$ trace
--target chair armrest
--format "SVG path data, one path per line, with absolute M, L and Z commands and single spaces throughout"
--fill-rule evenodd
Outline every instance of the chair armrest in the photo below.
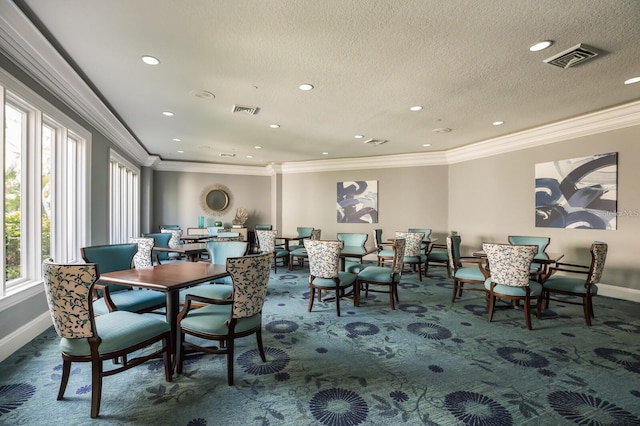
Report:
M 190 311 L 192 302 L 198 302 L 206 304 L 228 305 L 233 304 L 233 299 L 214 299 L 190 294 L 186 294 L 184 305 L 178 316 L 178 322 L 180 322 L 188 313 Z
M 93 299 L 94 301 L 100 298 L 99 291 L 102 292 L 102 296 L 105 300 L 105 304 L 107 307 L 109 312 L 117 311 L 117 307 L 111 298 L 110 293 L 109 287 L 105 285 L 95 283 L 93 291 L 94 293 Z
M 488 268 L 489 267 L 485 267 L 485 260 L 477 257 L 462 257 L 457 259 L 459 263 L 465 263 L 471 265 L 475 264 L 475 266 L 476 264 L 483 275 L 484 275 L 485 279 L 490 277 L 490 272 Z
M 543 283 L 548 280 L 551 276 L 557 272 L 565 272 L 577 274 L 588 275 L 590 268 L 590 266 L 574 264 L 557 262 L 554 266 L 550 267 L 545 275 L 540 279 Z

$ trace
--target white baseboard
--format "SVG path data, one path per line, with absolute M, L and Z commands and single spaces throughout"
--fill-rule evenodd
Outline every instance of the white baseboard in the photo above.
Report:
M 626 300 L 636 302 L 640 302 L 640 290 L 620 287 L 618 286 L 614 286 L 601 283 L 598 283 L 598 294 L 604 296 L 613 298 Z
M 48 328 L 52 326 L 52 321 L 50 313 L 47 311 L 32 321 L 16 330 L 12 333 L 8 335 L 0 341 L 0 362 L 4 361 L 8 357 L 23 346 L 28 343 Z

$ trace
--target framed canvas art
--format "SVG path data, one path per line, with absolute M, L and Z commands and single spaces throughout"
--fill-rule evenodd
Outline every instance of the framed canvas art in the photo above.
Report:
M 337 183 L 337 223 L 378 223 L 378 181 L 346 181 Z

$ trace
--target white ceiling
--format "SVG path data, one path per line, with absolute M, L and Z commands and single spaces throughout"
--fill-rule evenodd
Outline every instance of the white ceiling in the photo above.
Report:
M 636 0 L 492 0 L 321 0 L 246 0 L 226 1 L 204 0 L 108 0 L 17 0 L 18 4 L 100 95 L 149 154 L 165 160 L 250 165 L 444 151 L 582 115 L 640 99 L 640 84 L 623 85 L 624 80 L 640 75 L 640 2 Z M 564 70 L 542 61 L 580 43 L 599 49 L 600 55 L 590 61 Z M 541 52 L 529 52 L 528 47 L 541 40 L 554 40 L 553 46 Z M 259 108 L 259 114 L 231 113 L 235 104 Z M 154 55 L 162 64 L 152 67 L 141 62 L 141 55 Z M 196 89 L 212 92 L 216 99 L 202 99 L 189 94 Z M 367 146 L 362 142 L 370 138 L 389 140 L 385 145 Z M 312 83 L 316 89 L 305 93 L 297 88 L 302 83 Z M 423 105 L 423 111 L 410 112 L 412 105 Z M 453 129 L 448 133 L 433 132 L 440 127 Z M 161 112 L 170 110 L 176 114 L 168 119 Z M 492 126 L 495 120 L 504 120 L 504 126 Z M 220 157 L 221 153 L 237 154 L 234 158 Z M 277 122 L 279 130 L 268 127 Z

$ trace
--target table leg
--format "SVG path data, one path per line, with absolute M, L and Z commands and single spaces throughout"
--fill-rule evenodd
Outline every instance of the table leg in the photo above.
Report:
M 173 368 L 175 369 L 178 351 L 179 336 L 179 332 L 177 320 L 180 309 L 179 304 L 179 290 L 174 291 L 170 291 L 166 293 L 166 318 L 171 330 L 171 339 L 170 343 L 172 363 Z

